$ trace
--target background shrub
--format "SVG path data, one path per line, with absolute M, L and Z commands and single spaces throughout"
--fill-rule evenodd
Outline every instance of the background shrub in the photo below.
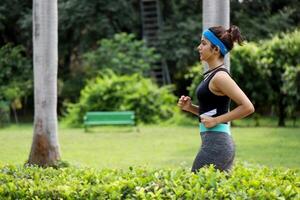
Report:
M 123 111 L 130 110 L 135 111 L 137 120 L 138 122 L 149 123 L 159 122 L 161 120 L 165 120 L 171 118 L 173 115 L 173 110 L 176 105 L 176 100 L 175 96 L 171 94 L 170 87 L 162 87 L 160 88 L 149 79 L 143 77 L 139 74 L 120 76 L 111 71 L 107 71 L 107 72 L 93 80 L 89 81 L 81 93 L 80 99 L 78 103 L 68 105 L 68 113 L 66 117 L 67 122 L 70 124 L 78 125 L 82 123 L 84 114 L 88 111 Z
M 101 70 L 109 68 L 118 74 L 127 74 L 140 73 L 144 75 L 149 76 L 149 72 L 151 65 L 159 60 L 160 56 L 156 54 L 154 48 L 147 47 L 143 40 L 137 40 L 134 34 L 118 33 L 113 36 L 113 38 L 107 39 L 103 39 L 98 42 L 98 48 L 83 55 L 84 61 L 84 65 L 86 69 L 88 76 L 93 77 L 98 73 L 96 72 L 101 72 Z
M 260 66 L 266 75 L 266 78 L 262 81 L 266 82 L 265 85 L 269 85 L 270 90 L 268 92 L 271 96 L 271 102 L 266 102 L 274 107 L 274 111 L 279 117 L 278 126 L 284 126 L 286 117 L 290 117 L 295 114 L 297 108 L 299 108 L 300 98 L 300 59 L 299 55 L 300 49 L 300 30 L 295 31 L 290 33 L 284 33 L 280 34 L 265 42 L 261 44 L 261 50 L 259 66 Z
M 88 51 L 82 55 L 82 62 L 78 62 L 75 72 L 71 74 L 71 76 L 65 78 L 66 80 L 62 81 L 63 91 L 60 95 L 60 99 L 64 99 L 64 103 L 69 102 L 75 103 L 79 100 L 80 92 L 84 87 L 87 81 L 96 77 L 108 69 L 113 71 L 119 75 L 138 73 L 146 77 L 150 77 L 150 71 L 151 65 L 160 59 L 160 55 L 156 53 L 154 48 L 150 48 L 146 46 L 143 40 L 138 40 L 134 34 L 118 33 L 111 37 L 99 40 L 95 46 L 95 48 Z
M 32 95 L 33 82 L 32 79 L 32 67 L 31 62 L 25 55 L 25 48 L 22 46 L 13 46 L 13 44 L 8 43 L 0 48 L 0 96 L 0 123 L 8 123 L 10 114 L 10 109 L 13 111 L 16 123 L 18 119 L 16 110 L 23 108 L 22 99 Z

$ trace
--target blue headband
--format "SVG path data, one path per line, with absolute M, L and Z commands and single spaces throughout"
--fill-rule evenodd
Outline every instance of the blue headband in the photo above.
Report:
M 222 55 L 225 56 L 225 53 L 226 55 L 229 51 L 219 38 L 216 37 L 213 32 L 208 29 L 207 29 L 203 32 L 203 36 L 205 36 L 205 38 L 209 40 L 213 45 L 214 43 L 214 45 L 219 47 Z

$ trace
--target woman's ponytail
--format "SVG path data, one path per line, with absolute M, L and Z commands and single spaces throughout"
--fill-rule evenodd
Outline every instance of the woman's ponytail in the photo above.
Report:
M 226 31 L 229 35 L 230 33 L 230 36 L 233 44 L 235 42 L 239 44 L 240 45 L 242 45 L 244 40 L 238 27 L 234 25 L 231 25 L 229 29 Z

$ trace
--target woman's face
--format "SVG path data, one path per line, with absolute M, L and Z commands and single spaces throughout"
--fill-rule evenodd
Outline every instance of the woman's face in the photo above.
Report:
M 202 61 L 206 61 L 210 59 L 214 54 L 214 52 L 211 46 L 211 42 L 204 37 L 202 36 L 200 44 L 197 48 L 199 53 L 200 59 Z

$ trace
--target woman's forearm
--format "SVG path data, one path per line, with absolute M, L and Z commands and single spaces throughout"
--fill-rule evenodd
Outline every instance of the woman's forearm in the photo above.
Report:
M 225 114 L 221 115 L 217 117 L 216 118 L 217 123 L 224 123 L 229 122 L 236 119 L 240 119 L 249 115 L 253 113 L 254 112 L 254 108 L 252 104 L 248 105 L 247 104 L 245 105 L 240 105 L 231 111 Z
M 199 114 L 199 106 L 192 104 L 191 105 L 189 108 L 190 109 L 185 110 L 192 113 L 198 116 Z

